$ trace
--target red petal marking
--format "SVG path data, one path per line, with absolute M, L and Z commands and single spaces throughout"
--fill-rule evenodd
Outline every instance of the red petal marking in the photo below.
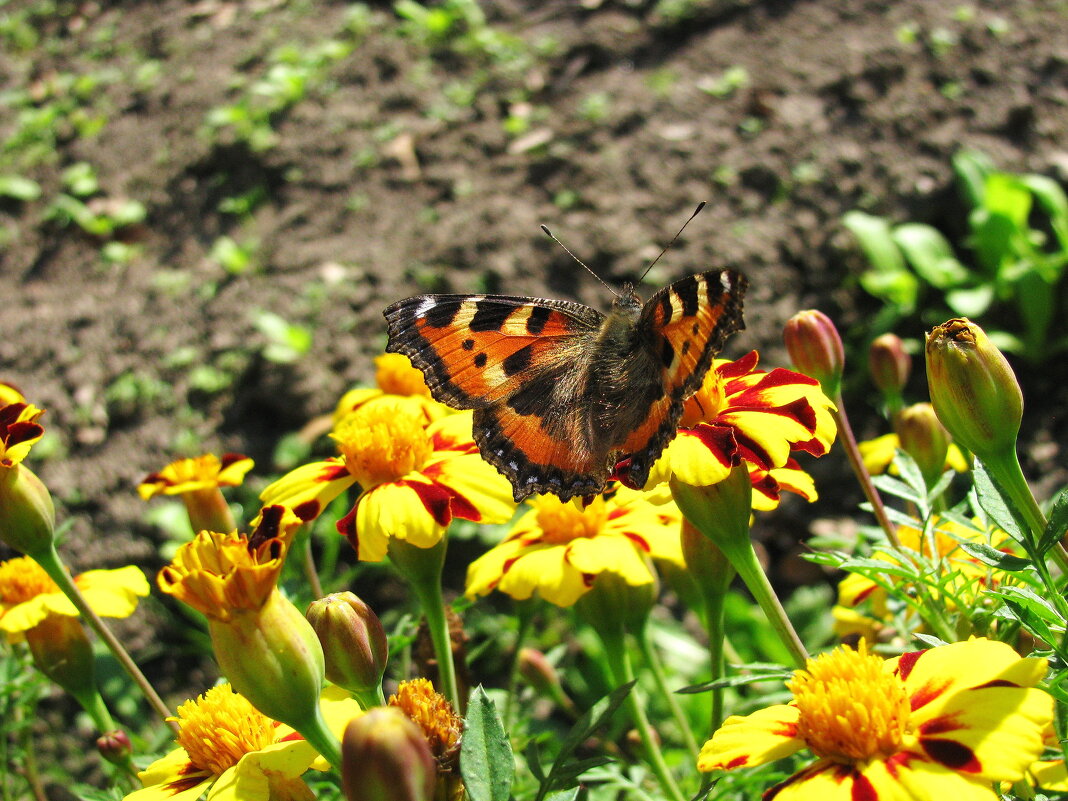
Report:
M 794 774 L 782 782 L 768 789 L 762 796 L 763 801 L 771 801 L 783 790 L 792 785 L 802 783 L 812 776 L 823 773 L 833 773 L 832 778 L 839 784 L 851 778 L 858 778 L 855 769 L 852 765 L 837 764 L 826 761 L 821 761 L 807 767 Z M 878 797 L 872 796 L 873 801 Z M 854 794 L 853 798 L 859 798 Z M 860 796 L 864 800 L 866 796 Z
M 917 662 L 926 651 L 917 651 L 904 653 L 899 659 L 895 672 L 903 681 L 907 680 Z
M 754 489 L 772 500 L 779 500 L 781 493 L 781 489 L 779 484 L 770 474 L 766 473 L 761 477 L 752 481 Z
M 815 379 L 802 373 L 793 371 L 783 368 L 776 368 L 764 375 L 758 385 L 764 387 L 772 387 L 801 384 L 812 386 L 818 386 L 819 382 Z
M 223 455 L 220 460 L 221 469 L 224 469 L 235 463 L 250 458 L 243 454 L 230 452 Z
M 250 536 L 248 542 L 248 550 L 253 553 L 261 544 L 280 535 L 280 524 L 286 508 L 278 504 L 262 508 L 260 522 L 256 529 Z
M 910 705 L 912 712 L 920 709 L 940 697 L 949 687 L 953 683 L 949 677 L 937 682 L 933 680 L 929 681 L 921 687 L 918 687 L 911 691 L 910 696 Z
M 629 513 L 628 509 L 624 507 L 614 507 L 608 514 L 606 520 L 614 520 L 624 516 Z
M 870 780 L 866 776 L 854 771 L 851 792 L 851 797 L 852 801 L 878 801 L 879 796 L 878 792 Z
M 297 517 L 305 523 L 316 518 L 320 513 L 322 509 L 320 502 L 313 499 L 301 503 L 294 506 L 292 510 Z
M 7 427 L 7 434 L 3 439 L 9 447 L 35 438 L 41 436 L 44 430 L 40 424 L 34 422 L 28 421 L 15 422 Z
M 744 766 L 749 763 L 750 755 L 741 755 L 729 761 L 722 769 L 729 770 Z
M 925 722 L 919 727 L 919 734 L 922 736 L 930 736 L 949 732 L 958 731 L 965 727 L 956 721 L 954 713 L 937 717 Z
M 583 585 L 588 588 L 592 587 L 593 584 L 598 574 L 582 573 L 582 579 Z
M 778 726 L 771 730 L 770 734 L 787 738 L 796 738 L 798 729 L 796 721 L 782 721 Z
M 613 472 L 609 477 L 609 481 L 617 481 L 624 486 L 630 489 L 642 489 L 635 485 L 630 473 L 633 460 L 632 456 L 618 462 L 615 466 Z
M 966 773 L 977 773 L 981 772 L 981 766 L 974 753 L 970 748 L 954 740 L 921 738 L 920 743 L 927 755 L 933 760 L 951 769 Z
M 28 404 L 23 402 L 19 402 L 0 407 L 0 429 L 5 429 L 16 421 Z
M 817 457 L 823 456 L 827 453 L 827 449 L 823 442 L 816 438 L 805 441 L 792 444 L 792 450 L 799 450 L 810 454 Z
M 690 430 L 690 435 L 698 438 L 720 463 L 730 467 L 737 466 L 740 461 L 739 447 L 736 437 L 736 431 L 732 426 L 715 423 L 701 423 Z
M 190 763 L 185 763 L 178 771 L 179 778 L 163 784 L 165 794 L 176 795 L 192 788 L 212 776 L 210 772 L 202 769 L 196 768 Z
M 342 518 L 337 521 L 336 526 L 337 531 L 348 540 L 358 555 L 359 549 L 359 543 L 358 534 L 356 526 L 356 513 L 358 504 L 360 501 L 358 498 L 357 502 L 349 512 Z
M 716 371 L 719 378 L 728 379 L 740 377 L 749 373 L 756 367 L 759 360 L 759 354 L 755 350 L 732 362 L 728 362 L 718 367 Z
M 769 453 L 743 431 L 736 429 L 735 435 L 738 446 L 739 455 L 746 461 L 758 466 L 764 470 L 770 470 L 775 466 L 772 461 Z
M 162 483 L 168 485 L 174 483 L 167 479 L 158 472 L 154 472 L 147 475 L 140 483 L 143 484 L 151 484 Z
M 647 540 L 636 532 L 624 531 L 620 533 L 634 544 L 641 550 L 647 553 L 651 553 L 651 546 Z
M 508 573 L 512 567 L 524 554 L 522 554 L 506 560 L 502 565 L 501 572 L 501 577 Z M 499 579 L 493 582 L 494 587 L 499 582 Z
M 972 688 L 974 690 L 993 687 L 1010 687 L 1017 688 L 1022 685 L 1003 679 L 996 679 Z
M 445 526 L 451 521 L 452 494 L 443 486 L 435 483 L 425 483 L 408 480 L 397 481 L 397 485 L 409 487 L 414 491 L 424 507 L 438 525 Z
M 344 464 L 336 463 L 324 463 L 321 467 L 318 473 L 314 478 L 313 481 L 326 483 L 335 480 L 348 476 L 349 472 Z

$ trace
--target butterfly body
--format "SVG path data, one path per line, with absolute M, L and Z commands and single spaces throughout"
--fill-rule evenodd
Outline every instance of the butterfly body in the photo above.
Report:
M 535 493 L 554 493 L 562 499 L 600 493 L 618 461 L 629 457 L 631 478 L 642 485 L 653 463 L 674 435 L 686 399 L 696 391 L 727 335 L 742 328 L 742 299 L 747 279 L 726 269 L 691 276 L 661 290 L 645 305 L 629 286 L 617 298 L 607 316 L 576 302 L 508 296 L 423 295 L 401 300 L 384 310 L 390 336 L 386 351 L 403 353 L 423 372 L 434 398 L 457 409 L 474 409 L 474 437 L 484 458 L 510 479 L 516 501 Z

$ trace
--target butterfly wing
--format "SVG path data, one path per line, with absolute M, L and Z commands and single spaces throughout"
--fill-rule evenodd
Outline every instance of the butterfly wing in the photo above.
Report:
M 604 318 L 592 308 L 573 302 L 506 296 L 427 295 L 401 300 L 385 310 L 389 336 L 386 351 L 404 353 L 425 377 L 434 398 L 454 408 L 475 409 L 474 434 L 483 457 L 510 479 L 517 502 L 535 492 L 570 492 L 570 496 L 600 491 L 609 470 L 575 445 L 582 414 L 577 398 L 581 388 L 583 356 Z
M 700 387 L 713 360 L 730 334 L 743 329 L 743 296 L 748 283 L 746 277 L 732 270 L 706 272 L 685 278 L 657 292 L 643 307 L 639 325 L 642 338 L 659 368 L 660 389 L 641 422 L 629 433 L 622 450 L 630 457 L 630 477 L 638 487 L 645 483 L 651 466 L 674 436 L 686 401 Z

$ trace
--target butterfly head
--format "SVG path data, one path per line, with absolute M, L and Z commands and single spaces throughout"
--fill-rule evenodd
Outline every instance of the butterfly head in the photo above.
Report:
M 623 287 L 621 291 L 616 297 L 613 303 L 613 310 L 641 311 L 643 304 L 635 289 L 634 285 L 628 282 Z

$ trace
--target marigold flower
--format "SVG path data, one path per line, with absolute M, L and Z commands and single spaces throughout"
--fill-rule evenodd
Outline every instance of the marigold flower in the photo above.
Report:
M 25 632 L 39 624 L 51 615 L 77 617 L 79 613 L 73 604 L 41 567 L 30 557 L 20 557 L 0 563 L 0 630 L 6 633 L 9 642 L 23 640 Z M 133 565 L 115 569 L 90 570 L 73 578 L 93 611 L 102 616 L 121 618 L 128 617 L 135 610 L 138 598 L 149 595 L 149 584 L 142 571 Z
M 422 730 L 440 770 L 447 771 L 456 767 L 460 751 L 463 728 L 463 722 L 446 698 L 435 690 L 431 682 L 424 678 L 417 678 L 399 683 L 396 694 L 390 696 L 388 705 L 399 709 Z
M 1035 686 L 1048 672 L 1045 659 L 1020 658 L 1007 644 L 983 639 L 973 639 L 886 660 L 867 653 L 863 643 L 858 651 L 841 648 L 812 660 L 787 684 L 795 698 L 790 704 L 773 706 L 744 717 L 731 716 L 704 746 L 697 765 L 701 771 L 733 770 L 777 760 L 807 748 L 818 760 L 764 794 L 765 799 L 934 799 L 958 797 L 996 799 L 991 782 L 1018 780 L 1043 751 L 1042 731 L 1052 721 L 1053 699 Z
M 836 425 L 831 415 L 834 405 L 813 378 L 780 368 L 768 372 L 757 370 L 758 354 L 754 351 L 736 361 L 716 360 L 700 389 L 686 404 L 678 433 L 652 468 L 648 486 L 674 479 L 695 486 L 706 486 L 723 480 L 741 459 L 748 463 L 764 486 L 758 489 L 764 497 L 761 503 L 769 509 L 778 504 L 778 489 L 792 489 L 797 481 L 776 487 L 776 471 L 785 468 L 798 471 L 797 463 L 790 460 L 792 451 L 803 451 L 819 457 L 827 452 L 836 435 Z
M 212 453 L 193 458 L 180 459 L 168 465 L 160 471 L 147 475 L 138 486 L 138 491 L 143 500 L 147 500 L 158 495 L 179 495 L 185 503 L 193 531 L 228 531 L 236 527 L 228 505 L 220 490 L 224 486 L 240 486 L 246 474 L 253 466 L 253 459 L 240 454 L 227 453 L 221 459 Z
M 996 587 L 1004 573 L 991 569 L 962 549 L 961 543 L 976 543 L 988 545 L 1012 553 L 1016 543 L 1001 529 L 986 529 L 978 519 L 972 528 L 952 520 L 936 517 L 926 535 L 921 527 L 901 526 L 896 529 L 904 551 L 874 552 L 870 558 L 885 561 L 889 565 L 901 565 L 901 553 L 911 551 L 923 556 L 934 566 L 935 574 L 931 576 L 931 583 L 942 587 L 942 592 L 932 586 L 927 591 L 931 597 L 938 598 L 944 593 L 969 605 L 983 591 Z M 835 619 L 835 631 L 840 637 L 858 633 L 872 640 L 890 618 L 887 591 L 870 577 L 849 572 L 838 584 L 838 604 L 833 611 Z M 863 604 L 869 610 L 869 614 L 860 614 L 855 610 Z M 956 606 L 956 601 L 947 599 L 949 607 Z
M 362 407 L 381 403 L 407 406 L 421 415 L 427 423 L 454 413 L 452 409 L 432 399 L 422 372 L 413 366 L 406 355 L 395 353 L 386 353 L 374 358 L 377 388 L 355 388 L 345 393 L 339 401 L 334 411 L 334 424 L 338 424 L 350 413 Z
M 44 411 L 22 401 L 0 406 L 0 540 L 21 553 L 39 555 L 52 550 L 55 519 L 54 506 L 49 491 L 33 472 L 21 464 L 33 445 L 43 436 L 43 427 L 37 422 Z
M 260 529 L 250 538 L 234 533 L 203 532 L 178 550 L 173 562 L 161 571 L 158 578 L 159 587 L 207 615 L 214 652 L 224 674 L 262 713 L 293 726 L 335 766 L 340 759 L 339 744 L 326 732 L 317 704 L 324 682 L 324 653 L 310 624 L 291 602 L 282 596 L 275 585 L 284 559 L 287 544 L 278 536 L 264 537 L 264 528 L 275 531 L 269 524 L 280 517 L 281 507 L 265 508 Z
M 402 539 L 420 548 L 430 548 L 439 543 L 453 517 L 494 524 L 508 520 L 515 511 L 510 483 L 482 458 L 472 437 L 471 413 L 452 414 L 426 425 L 423 417 L 407 406 L 385 403 L 365 405 L 345 417 L 332 434 L 342 455 L 299 467 L 266 488 L 260 498 L 266 504 L 285 504 L 304 522 L 316 518 L 327 504 L 354 484 L 362 489 L 351 511 L 337 523 L 338 531 L 348 538 L 362 561 L 381 561 L 386 554 L 390 538 Z
M 313 801 L 314 795 L 300 777 L 310 767 L 316 767 L 317 754 L 314 748 L 286 725 L 277 723 L 260 712 L 245 698 L 224 683 L 179 706 L 175 719 L 179 725 L 178 748 L 153 763 L 138 775 L 145 787 L 126 796 L 124 801 L 194 801 L 206 791 L 209 801 Z M 322 713 L 332 730 L 340 732 L 349 720 L 361 712 L 352 699 L 340 699 L 336 693 L 328 692 L 321 701 Z
M 16 403 L 24 403 L 26 400 L 20 390 L 14 385 L 8 382 L 0 381 L 0 407 Z
M 542 598 L 560 606 L 570 606 L 590 590 L 596 576 L 604 572 L 617 573 L 631 586 L 650 585 L 656 581 L 649 558 L 669 560 L 683 566 L 680 537 L 681 514 L 672 502 L 662 502 L 665 493 L 647 493 L 620 486 L 611 487 L 586 505 L 579 497 L 563 503 L 553 495 L 538 496 L 529 502 L 533 508 L 518 520 L 505 540 L 471 564 L 467 570 L 467 596 L 483 595 L 497 589 L 517 599 L 530 598 L 536 590 Z

